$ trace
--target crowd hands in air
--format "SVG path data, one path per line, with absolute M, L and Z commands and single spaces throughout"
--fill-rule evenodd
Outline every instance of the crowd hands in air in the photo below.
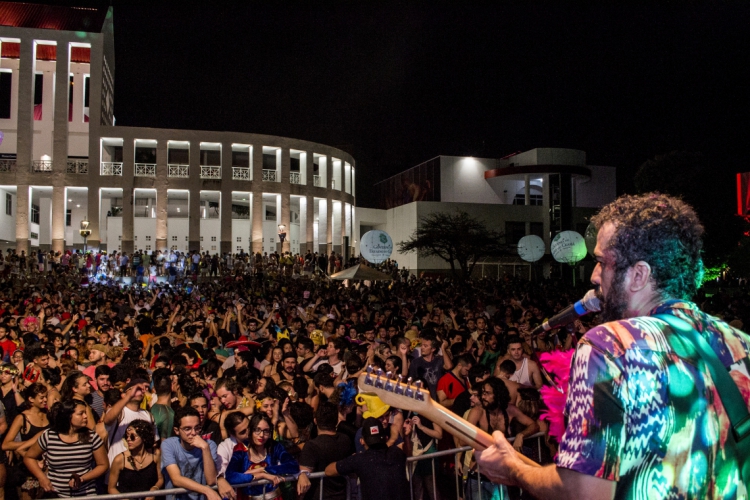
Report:
M 463 498 L 474 498 L 481 480 L 470 451 L 462 454 L 456 471 L 452 456 L 433 465 L 424 460 L 407 467 L 406 458 L 464 445 L 423 415 L 391 407 L 370 396 L 356 398 L 356 377 L 368 366 L 421 381 L 436 401 L 487 432 L 500 431 L 513 440 L 515 449 L 544 463 L 555 453 L 555 438 L 549 435 L 540 388 L 556 383 L 539 362 L 541 353 L 570 352 L 580 336 L 598 321 L 593 315 L 564 328 L 531 336 L 535 326 L 579 297 L 582 292 L 548 282 L 534 285 L 517 278 L 457 282 L 437 277 L 416 277 L 393 270 L 393 282 L 349 284 L 256 266 L 221 266 L 215 279 L 196 280 L 185 272 L 169 282 L 125 286 L 92 280 L 83 288 L 79 270 L 69 263 L 23 272 L 17 264 L 0 279 L 0 390 L 4 497 L 30 499 L 49 494 L 79 496 L 184 488 L 191 492 L 179 498 L 231 499 L 266 494 L 266 498 L 319 498 L 320 481 L 307 475 L 325 472 L 324 498 L 345 498 L 347 489 L 359 492 L 362 498 L 409 498 L 408 468 L 415 498 L 447 497 L 455 488 L 455 474 L 461 478 Z M 233 487 L 262 479 L 263 484 Z

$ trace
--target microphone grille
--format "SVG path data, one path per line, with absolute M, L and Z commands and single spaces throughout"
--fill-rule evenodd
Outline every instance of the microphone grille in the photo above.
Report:
M 583 306 L 590 312 L 597 312 L 601 310 L 601 306 L 599 298 L 598 298 L 594 289 L 592 289 L 587 292 L 582 300 Z

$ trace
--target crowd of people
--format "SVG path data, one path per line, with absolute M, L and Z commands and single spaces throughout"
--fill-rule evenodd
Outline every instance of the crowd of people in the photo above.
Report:
M 552 282 L 533 283 L 517 278 L 460 281 L 395 273 L 393 282 L 340 284 L 325 277 L 237 270 L 194 283 L 186 278 L 149 284 L 95 283 L 80 287 L 77 267 L 46 269 L 43 281 L 14 276 L 0 280 L 0 422 L 3 498 L 68 497 L 110 493 L 149 492 L 171 488 L 187 489 L 176 499 L 321 498 L 342 499 L 357 493 L 362 499 L 455 498 L 455 477 L 464 500 L 519 497 L 522 491 L 495 483 L 479 472 L 472 451 L 462 453 L 456 468 L 453 458 L 429 460 L 435 451 L 459 448 L 465 444 L 422 414 L 389 406 L 372 394 L 358 394 L 356 378 L 369 366 L 422 383 L 434 400 L 487 432 L 500 431 L 518 452 L 548 464 L 561 444 L 553 393 L 566 392 L 567 369 L 578 340 L 600 320 L 592 314 L 564 327 L 534 335 L 535 327 L 580 297 L 584 291 Z M 740 328 L 750 312 L 750 298 L 744 288 L 731 295 L 698 296 L 701 307 Z M 568 360 L 562 371 L 554 367 L 560 358 Z M 327 479 L 309 478 L 311 473 L 324 473 Z

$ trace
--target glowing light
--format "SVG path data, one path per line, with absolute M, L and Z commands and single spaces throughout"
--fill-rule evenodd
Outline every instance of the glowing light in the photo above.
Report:
M 704 269 L 704 273 L 701 285 L 714 280 L 718 279 L 727 268 L 727 264 L 721 264 L 723 265 L 706 268 Z
M 678 397 L 685 397 L 692 393 L 695 387 L 695 384 L 690 374 L 685 370 L 681 369 L 676 365 L 671 365 L 669 368 L 669 383 L 668 385 L 670 393 Z

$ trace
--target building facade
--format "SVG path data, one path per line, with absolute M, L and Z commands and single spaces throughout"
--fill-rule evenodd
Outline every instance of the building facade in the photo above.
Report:
M 355 228 L 355 242 L 368 230 L 379 229 L 388 232 L 396 244 L 409 238 L 425 216 L 437 212 L 464 211 L 505 235 L 505 242 L 513 246 L 525 235 L 534 234 L 542 238 L 549 255 L 551 241 L 559 231 L 574 230 L 583 235 L 589 223 L 588 219 L 602 206 L 616 198 L 616 171 L 614 167 L 587 165 L 585 151 L 559 148 L 538 148 L 500 158 L 438 156 L 375 185 L 378 199 L 378 208 L 359 208 L 356 213 Z M 414 253 L 402 254 L 395 248 L 392 258 L 401 266 L 416 272 L 427 271 L 444 271 L 450 268 L 447 263 L 437 258 L 423 258 Z M 503 261 L 509 266 L 528 265 L 512 255 Z M 548 272 L 552 259 L 548 255 L 544 272 Z M 495 263 L 493 272 L 501 271 L 501 263 Z
M 0 146 L 0 196 L 5 202 L 5 210 L 0 211 L 0 248 L 65 250 L 84 246 L 78 230 L 83 219 L 88 220 L 91 233 L 87 240 L 88 247 L 130 252 L 164 250 L 223 252 L 321 251 L 348 254 L 352 244 L 355 215 L 355 161 L 347 152 L 330 146 L 291 138 L 246 133 L 123 127 L 115 125 L 113 10 L 63 7 L 0 2 L 0 130 L 3 134 Z

